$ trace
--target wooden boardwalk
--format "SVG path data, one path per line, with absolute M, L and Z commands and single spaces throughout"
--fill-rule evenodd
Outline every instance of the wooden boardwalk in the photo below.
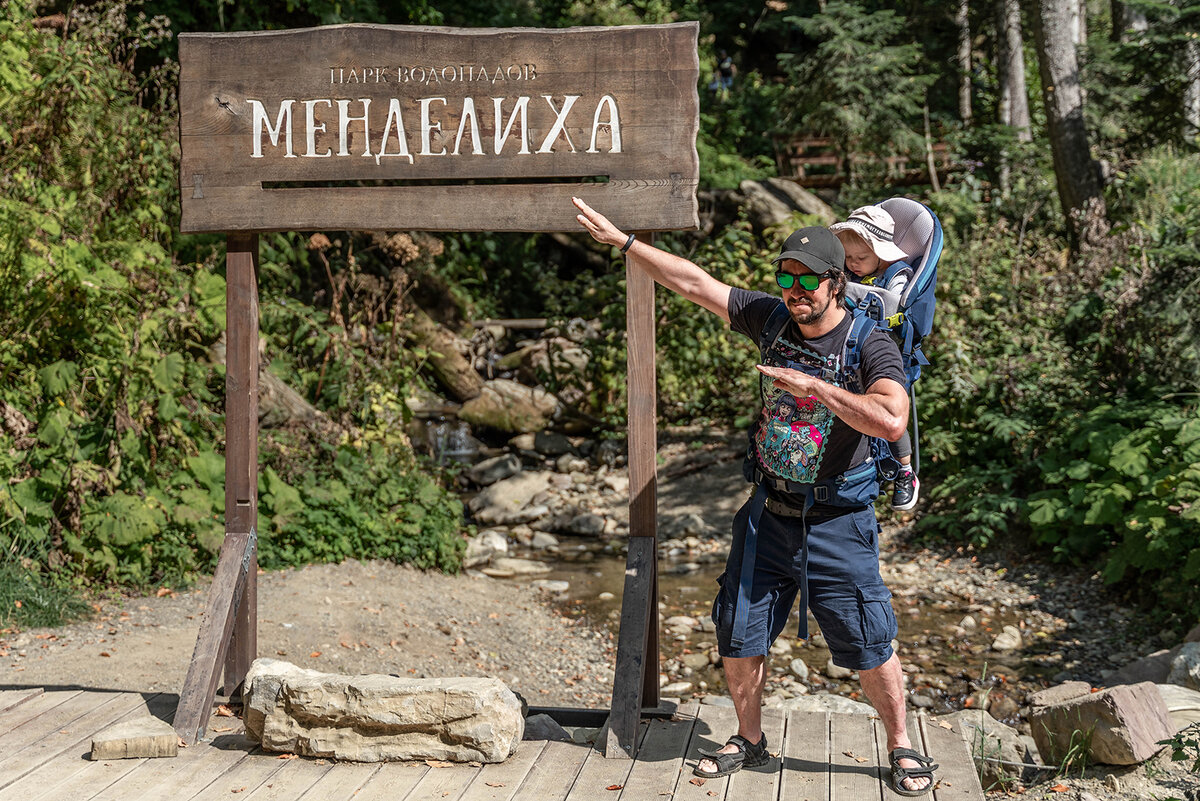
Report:
M 691 776 L 698 748 L 718 747 L 736 727 L 732 708 L 686 703 L 671 718 L 643 721 L 637 760 L 608 760 L 590 746 L 559 742 L 525 742 L 504 764 L 442 767 L 423 763 L 357 764 L 263 753 L 244 738 L 239 718 L 212 717 L 208 731 L 211 740 L 184 749 L 174 758 L 89 761 L 91 737 L 116 722 L 149 713 L 168 720 L 177 705 L 178 696 L 71 689 L 0 689 L 0 801 L 174 801 L 226 799 L 241 801 L 524 801 L 654 801 L 658 799 L 754 801 L 890 801 L 901 798 L 886 787 L 887 763 L 880 721 L 867 716 L 764 710 L 764 726 L 774 758 L 766 767 L 745 770 L 730 777 L 704 781 Z M 958 731 L 923 717 L 912 721 L 913 742 L 941 763 L 934 801 L 981 801 L 984 797 L 966 746 Z

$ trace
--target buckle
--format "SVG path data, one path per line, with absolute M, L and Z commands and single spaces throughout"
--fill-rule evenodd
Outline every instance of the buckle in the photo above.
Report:
M 885 318 L 884 322 L 888 328 L 893 328 L 899 325 L 904 321 L 905 317 L 904 312 L 896 312 L 898 313 Z

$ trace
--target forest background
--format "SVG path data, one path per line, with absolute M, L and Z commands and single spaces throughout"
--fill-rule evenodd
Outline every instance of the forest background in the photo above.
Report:
M 223 364 L 215 354 L 224 332 L 223 237 L 179 235 L 175 34 L 365 22 L 475 26 L 611 25 L 700 20 L 701 189 L 718 190 L 777 174 L 777 143 L 800 134 L 828 137 L 852 169 L 832 199 L 837 213 L 902 192 L 930 204 L 946 228 L 935 329 L 925 348 L 933 363 L 918 386 L 925 502 L 916 519 L 917 535 L 977 549 L 1000 545 L 1098 570 L 1117 594 L 1149 610 L 1148 625 L 1185 632 L 1200 614 L 1200 311 L 1200 0 L 1136 2 L 973 0 L 908 3 L 553 0 L 304 0 L 46 4 L 1 0 L 0 28 L 0 626 L 45 625 L 83 611 L 87 592 L 183 584 L 213 567 L 223 531 Z M 586 375 L 544 376 L 548 389 L 582 385 L 580 410 L 598 422 L 597 436 L 621 437 L 624 424 L 624 272 L 613 253 L 584 260 L 555 236 L 327 232 L 263 235 L 260 242 L 261 326 L 270 370 L 325 413 L 331 425 L 268 427 L 260 440 L 260 563 L 265 567 L 376 556 L 454 572 L 460 564 L 465 526 L 447 471 L 416 456 L 404 434 L 408 394 L 431 384 L 428 350 L 408 343 L 415 316 L 426 312 L 453 328 L 484 317 L 597 320 Z M 660 423 L 747 424 L 754 405 L 753 349 L 674 295 L 657 293 Z M 813 222 L 801 215 L 776 229 L 756 231 L 744 217 L 710 231 L 662 236 L 659 244 L 695 260 L 728 283 L 771 290 L 769 258 L 792 225 Z M 890 187 L 879 156 L 904 154 L 920 162 L 929 141 L 945 142 L 957 167 L 946 181 Z M 709 90 L 721 50 L 733 57 L 738 73 L 728 93 Z

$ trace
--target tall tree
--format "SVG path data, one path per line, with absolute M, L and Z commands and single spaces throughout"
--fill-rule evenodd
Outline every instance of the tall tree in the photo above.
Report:
M 1058 193 L 1067 221 L 1073 248 L 1085 248 L 1098 243 L 1108 231 L 1107 214 L 1098 165 L 1091 155 L 1083 110 L 1083 98 L 1076 47 L 1072 37 L 1071 11 L 1074 0 L 1036 0 L 1032 15 L 1046 115 Z
M 969 126 L 972 120 L 972 82 L 971 78 L 972 60 L 972 46 L 969 15 L 970 7 L 969 0 L 957 0 L 956 19 L 956 25 L 958 37 L 957 60 L 959 75 L 959 89 L 958 94 L 959 116 L 965 126 Z
M 1019 0 L 1001 0 L 997 6 L 998 14 L 997 24 L 998 60 L 997 70 L 999 81 L 998 115 L 1000 124 L 1013 127 L 1020 142 L 1032 141 L 1030 112 L 1028 102 L 1024 54 L 1024 47 Z

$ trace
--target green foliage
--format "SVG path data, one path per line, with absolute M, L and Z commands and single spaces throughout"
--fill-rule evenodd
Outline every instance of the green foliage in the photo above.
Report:
M 174 259 L 171 215 L 176 207 L 175 121 L 170 65 L 140 76 L 130 70 L 141 49 L 159 45 L 165 25 L 112 5 L 74 11 L 70 35 L 33 27 L 31 7 L 10 3 L 0 29 L 0 446 L 0 565 L 25 609 L 72 611 L 54 592 L 98 582 L 137 585 L 187 582 L 196 572 L 211 569 L 223 536 L 224 458 L 218 449 L 223 429 L 223 368 L 209 363 L 225 325 L 225 287 L 211 239 L 182 240 L 185 251 L 203 255 L 204 264 Z M 401 433 L 405 411 L 391 387 L 401 392 L 415 373 L 414 359 L 387 359 L 397 340 L 350 334 L 390 323 L 399 287 L 368 274 L 376 263 L 343 250 L 309 250 L 302 239 L 279 237 L 263 247 L 264 290 L 283 285 L 337 301 L 326 311 L 273 293 L 261 300 L 269 351 L 288 354 L 276 366 L 318 400 L 337 404 L 336 422 L 286 459 L 295 490 L 268 471 L 260 520 L 266 564 L 285 564 L 289 558 L 389 557 L 443 569 L 456 569 L 461 545 L 458 502 L 419 470 Z M 283 432 L 263 435 L 262 450 L 276 453 Z M 312 288 L 317 269 L 324 289 Z
M 776 120 L 777 130 L 789 135 L 797 131 L 832 137 L 840 152 L 849 156 L 852 182 L 859 179 L 854 161 L 873 153 L 876 157 L 919 152 L 924 142 L 919 130 L 926 91 L 935 77 L 917 72 L 923 55 L 919 44 L 901 36 L 906 20 L 891 10 L 870 11 L 849 2 L 834 1 L 812 16 L 787 18 L 804 35 L 815 42 L 815 47 L 780 53 L 779 60 L 788 85 Z
M 58 626 L 84 616 L 88 610 L 87 605 L 81 601 L 75 591 L 58 580 L 48 578 L 35 570 L 12 562 L 0 562 L 0 629 Z
M 1192 723 L 1179 731 L 1169 739 L 1159 741 L 1158 744 L 1171 748 L 1171 761 L 1181 762 L 1191 760 L 1190 770 L 1195 773 L 1200 771 L 1200 723 Z

